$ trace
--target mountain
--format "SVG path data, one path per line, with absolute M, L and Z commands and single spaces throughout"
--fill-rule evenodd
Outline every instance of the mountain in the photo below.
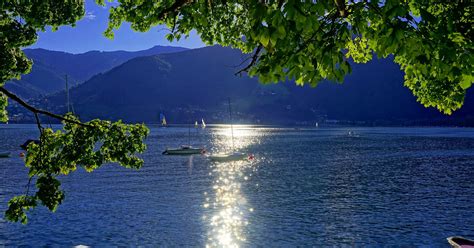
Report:
M 471 90 L 467 93 L 465 107 L 449 117 L 441 114 L 433 108 L 427 109 L 420 105 L 410 91 L 403 86 L 403 74 L 391 58 L 385 59 L 376 59 L 366 64 L 353 64 L 353 73 L 346 77 L 344 84 L 322 82 L 315 88 L 298 86 L 291 82 L 265 85 L 258 83 L 257 79 L 234 75 L 245 56 L 237 50 L 215 46 L 172 53 L 134 58 L 104 73 L 97 74 L 87 81 L 71 90 L 71 97 L 76 113 L 84 119 L 96 118 L 121 119 L 131 122 L 158 122 L 159 113 L 164 113 L 170 123 L 189 123 L 202 117 L 210 123 L 226 122 L 228 114 L 226 105 L 228 97 L 232 99 L 237 121 L 257 123 L 281 123 L 292 124 L 305 122 L 312 123 L 323 120 L 341 120 L 346 122 L 384 125 L 399 124 L 415 125 L 434 124 L 474 125 L 474 96 Z M 64 92 L 50 96 L 47 101 L 51 110 L 64 112 Z
M 77 54 L 41 49 L 25 49 L 24 51 L 28 58 L 32 59 L 34 63 L 32 69 L 31 73 L 22 76 L 21 80 L 15 80 L 8 82 L 6 87 L 16 93 L 25 98 L 36 97 L 56 92 L 65 88 L 65 75 L 68 75 L 69 81 L 71 85 L 76 85 L 85 81 L 94 75 L 111 69 L 125 62 L 130 59 L 142 56 L 147 56 L 159 54 L 172 53 L 186 50 L 188 48 L 167 46 L 156 46 L 146 50 L 130 52 L 131 51 L 115 51 L 109 52 L 93 51 Z

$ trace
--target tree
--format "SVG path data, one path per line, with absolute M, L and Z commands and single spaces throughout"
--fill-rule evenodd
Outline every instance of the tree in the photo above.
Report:
M 123 166 L 130 168 L 140 168 L 144 161 L 134 154 L 145 151 L 143 140 L 148 133 L 148 129 L 142 124 L 128 125 L 118 122 L 112 123 L 108 121 L 94 120 L 84 123 L 69 113 L 64 116 L 53 114 L 30 105 L 3 87 L 6 81 L 13 78 L 17 78 L 30 71 L 32 62 L 21 52 L 21 47 L 33 44 L 37 38 L 37 31 L 44 30 L 48 24 L 55 29 L 61 25 L 73 24 L 84 15 L 84 2 L 75 0 L 67 1 L 44 0 L 40 1 L 23 1 L 8 0 L 0 2 L 0 121 L 8 121 L 6 112 L 7 98 L 15 101 L 29 110 L 35 115 L 40 133 L 40 144 L 30 143 L 27 148 L 25 163 L 29 170 L 29 180 L 25 194 L 12 198 L 9 202 L 9 207 L 6 213 L 6 218 L 11 221 L 27 222 L 26 211 L 40 204 L 54 212 L 65 196 L 60 187 L 60 182 L 57 178 L 58 175 L 66 175 L 80 166 L 90 172 L 107 162 L 117 162 Z M 41 125 L 39 115 L 46 115 L 63 121 L 64 125 L 63 130 L 54 131 L 50 128 L 45 128 Z M 30 195 L 29 188 L 31 181 L 36 178 L 36 192 Z
M 473 82 L 473 5 L 467 0 L 436 1 L 432 0 L 388 0 L 382 1 L 360 0 L 167 0 L 160 1 L 150 0 L 133 1 L 128 0 L 118 0 L 118 4 L 110 9 L 109 26 L 104 35 L 113 38 L 113 32 L 124 22 L 130 22 L 133 29 L 144 32 L 154 26 L 163 24 L 169 27 L 170 32 L 167 37 L 171 42 L 187 36 L 194 29 L 205 43 L 236 47 L 249 54 L 244 67 L 237 74 L 247 73 L 251 76 L 258 76 L 263 83 L 293 80 L 300 85 L 307 83 L 314 86 L 324 79 L 341 82 L 351 70 L 350 62 L 365 63 L 371 60 L 374 54 L 384 57 L 392 55 L 405 73 L 405 84 L 425 107 L 435 107 L 447 115 L 461 107 L 467 90 Z M 24 195 L 11 200 L 7 216 L 11 220 L 26 220 L 25 210 L 36 205 L 38 201 L 53 211 L 64 197 L 54 176 L 62 173 L 66 174 L 78 165 L 93 169 L 108 161 L 115 161 L 137 169 L 143 162 L 132 154 L 145 150 L 142 141 L 148 131 L 143 125 L 127 125 L 96 120 L 84 124 L 71 115 L 59 116 L 30 107 L 34 115 L 47 114 L 65 121 L 64 131 L 55 133 L 38 125 L 42 131 L 41 146 L 33 144 L 29 146 L 26 163 L 30 168 L 30 175 L 38 176 L 37 184 L 38 192 L 33 196 Z M 32 64 L 21 51 L 21 47 L 32 44 L 36 38 L 36 32 L 48 25 L 55 26 L 72 24 L 84 15 L 83 1 L 73 0 L 62 3 L 50 0 L 39 3 L 19 3 L 13 0 L 0 3 L 0 67 L 0 86 L 6 81 L 28 72 Z M 1 96 L 0 105 L 0 118 L 6 119 L 6 97 L 21 102 L 13 94 L 0 87 Z M 120 142 L 123 138 L 129 138 L 130 146 Z M 95 144 L 103 144 L 99 152 L 94 149 Z M 105 0 L 96 0 L 100 4 L 105 5 Z M 115 127 L 116 131 L 110 132 L 108 127 Z M 87 147 L 82 150 L 74 151 L 77 147 Z
M 405 84 L 413 93 L 421 104 L 427 107 L 435 107 L 447 114 L 461 107 L 467 90 L 474 80 L 473 71 L 473 3 L 468 0 L 388 0 L 384 1 L 362 0 L 258 0 L 210 0 L 204 1 L 180 0 L 154 1 L 150 0 L 138 1 L 119 0 L 119 5 L 111 9 L 109 26 L 105 33 L 108 37 L 113 37 L 113 30 L 118 28 L 123 21 L 130 22 L 135 30 L 146 31 L 155 25 L 165 24 L 171 29 L 168 38 L 177 40 L 195 30 L 206 44 L 218 44 L 238 48 L 247 53 L 253 52 L 246 67 L 239 71 L 258 76 L 265 83 L 283 81 L 288 78 L 301 85 L 308 83 L 314 87 L 323 79 L 342 82 L 345 74 L 350 73 L 351 68 L 348 62 L 365 63 L 372 59 L 373 54 L 384 57 L 392 55 L 405 73 Z

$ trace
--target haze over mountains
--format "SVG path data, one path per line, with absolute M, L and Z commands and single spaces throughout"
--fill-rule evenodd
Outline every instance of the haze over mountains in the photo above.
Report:
M 434 109 L 427 109 L 420 105 L 408 89 L 403 86 L 403 75 L 398 66 L 389 59 L 376 59 L 366 64 L 354 64 L 352 74 L 347 76 L 344 84 L 323 82 L 315 88 L 297 86 L 292 82 L 266 85 L 260 84 L 256 78 L 234 75 L 245 55 L 233 49 L 215 46 L 189 50 L 183 48 L 161 47 L 133 53 L 120 51 L 103 53 L 99 52 L 91 52 L 79 55 L 75 55 L 38 49 L 27 51 L 27 55 L 36 60 L 33 73 L 14 83 L 19 85 L 35 81 L 34 87 L 42 94 L 54 93 L 38 102 L 45 108 L 62 114 L 65 110 L 65 93 L 57 91 L 64 89 L 64 80 L 60 77 L 65 73 L 78 82 L 85 81 L 70 90 L 71 101 L 77 114 L 83 119 L 99 118 L 120 119 L 130 122 L 158 123 L 159 113 L 165 114 L 169 123 L 190 123 L 203 117 L 209 123 L 219 123 L 227 121 L 228 114 L 226 104 L 228 98 L 232 99 L 237 122 L 272 124 L 289 124 L 323 122 L 329 120 L 349 121 L 361 124 L 436 125 L 440 124 L 463 125 L 474 125 L 474 95 L 468 91 L 464 107 L 451 116 L 444 116 Z M 46 78 L 55 83 L 51 86 L 41 79 Z M 21 90 L 11 89 L 20 94 Z

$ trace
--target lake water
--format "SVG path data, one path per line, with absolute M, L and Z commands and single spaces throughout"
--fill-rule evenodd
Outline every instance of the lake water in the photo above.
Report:
M 301 129 L 240 126 L 235 129 L 235 145 L 238 149 L 255 155 L 253 162 L 213 164 L 201 155 L 192 157 L 160 155 L 164 149 L 186 143 L 188 138 L 188 128 L 152 128 L 147 140 L 148 150 L 142 155 L 146 162 L 141 170 L 128 170 L 115 165 L 106 165 L 90 174 L 81 169 L 61 178 L 66 195 L 65 201 L 53 215 L 42 206 L 30 212 L 28 225 L 10 223 L 0 218 L 0 246 L 72 246 L 79 245 L 102 246 L 157 246 L 290 246 L 424 246 L 447 247 L 446 237 L 456 235 L 474 238 L 474 129 L 458 128 L 335 128 Z M 0 127 L 0 150 L 13 150 L 12 158 L 0 159 L 0 211 L 4 213 L 9 198 L 24 191 L 27 180 L 27 170 L 18 154 L 18 145 L 28 138 L 38 136 L 35 127 L 28 125 L 5 125 Z M 206 146 L 209 151 L 225 150 L 231 148 L 230 129 L 224 126 L 191 130 L 191 143 Z

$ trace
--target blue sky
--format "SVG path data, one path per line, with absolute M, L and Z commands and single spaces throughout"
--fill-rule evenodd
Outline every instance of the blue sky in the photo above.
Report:
M 136 32 L 131 29 L 129 23 L 124 23 L 120 29 L 115 31 L 115 38 L 112 40 L 104 37 L 103 33 L 107 27 L 108 17 L 108 10 L 101 6 L 96 5 L 94 0 L 86 0 L 86 14 L 84 18 L 76 23 L 76 27 L 66 26 L 60 27 L 58 31 L 54 32 L 49 28 L 44 32 L 39 33 L 38 41 L 30 48 L 43 48 L 51 50 L 62 51 L 73 53 L 81 53 L 93 50 L 107 51 L 122 50 L 133 51 L 147 49 L 156 45 L 166 45 L 181 46 L 191 48 L 201 47 L 205 46 L 196 34 L 192 33 L 188 39 L 183 39 L 178 42 L 170 43 L 164 36 L 169 32 L 162 27 L 156 27 L 145 33 Z

